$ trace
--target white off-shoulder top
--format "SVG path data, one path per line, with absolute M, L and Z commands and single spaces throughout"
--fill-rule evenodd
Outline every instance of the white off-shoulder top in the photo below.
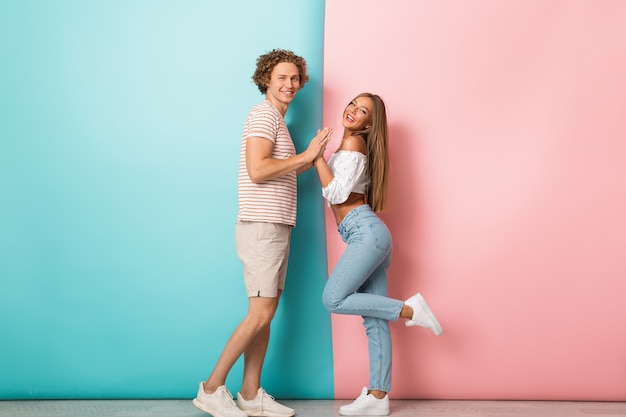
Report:
M 335 176 L 328 185 L 322 188 L 322 194 L 329 204 L 341 204 L 347 200 L 351 192 L 365 194 L 370 181 L 367 171 L 367 159 L 365 155 L 357 151 L 339 150 L 331 156 L 328 162 L 329 167 Z

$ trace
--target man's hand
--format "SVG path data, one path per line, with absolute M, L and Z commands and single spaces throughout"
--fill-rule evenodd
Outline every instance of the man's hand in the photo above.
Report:
M 309 169 L 315 161 L 317 159 L 322 156 L 331 137 L 332 133 L 332 128 L 325 128 L 323 129 L 319 129 L 316 136 L 312 139 L 306 151 L 303 152 L 307 154 L 307 159 L 310 163 Z

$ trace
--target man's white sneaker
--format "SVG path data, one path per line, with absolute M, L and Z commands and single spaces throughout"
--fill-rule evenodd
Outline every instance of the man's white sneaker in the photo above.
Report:
M 419 292 L 404 302 L 413 308 L 413 314 L 412 319 L 405 322 L 405 326 L 419 326 L 428 328 L 436 335 L 440 335 L 443 333 L 443 329 L 437 320 L 434 314 L 429 307 L 424 298 Z
M 204 383 L 201 381 L 197 396 L 193 401 L 193 405 L 199 409 L 216 417 L 247 417 L 247 413 L 238 408 L 233 399 L 232 394 L 228 391 L 224 385 L 218 387 L 214 393 L 208 394 L 204 392 Z
M 245 400 L 241 395 L 241 393 L 237 393 L 237 402 L 240 409 L 246 412 L 248 416 L 265 417 L 292 417 L 296 411 L 279 403 L 271 395 L 267 394 L 263 388 L 259 388 L 256 397 L 251 400 Z
M 339 412 L 340 415 L 349 416 L 382 416 L 389 415 L 389 399 L 387 394 L 383 399 L 379 399 L 368 393 L 367 387 L 364 387 L 359 397 L 354 402 L 340 407 Z

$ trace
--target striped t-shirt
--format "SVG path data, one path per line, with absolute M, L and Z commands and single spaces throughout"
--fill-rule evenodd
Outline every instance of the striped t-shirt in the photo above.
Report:
M 240 153 L 238 190 L 239 196 L 239 208 L 238 219 L 244 221 L 251 221 L 277 223 L 295 226 L 296 222 L 297 194 L 297 180 L 295 171 L 281 177 L 259 183 L 253 183 L 249 177 L 246 165 L 246 149 L 247 139 L 251 137 L 258 137 L 267 139 L 274 143 L 271 158 L 284 159 L 295 155 L 296 150 L 283 117 L 279 111 L 267 99 L 252 109 L 244 126 L 242 137 Z

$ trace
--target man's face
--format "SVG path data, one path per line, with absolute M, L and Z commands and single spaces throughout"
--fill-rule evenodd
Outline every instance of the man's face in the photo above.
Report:
M 267 95 L 269 100 L 276 104 L 280 103 L 284 105 L 288 105 L 296 95 L 300 88 L 300 78 L 298 68 L 294 63 L 286 62 L 281 62 L 273 68 L 267 88 Z

